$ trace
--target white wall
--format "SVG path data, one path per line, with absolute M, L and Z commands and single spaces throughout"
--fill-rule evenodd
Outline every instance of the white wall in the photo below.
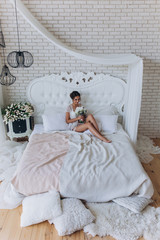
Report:
M 160 85 L 159 81 L 160 75 L 160 34 L 159 30 L 160 16 L 160 1 L 156 0 L 139 0 L 135 1 L 121 0 L 108 0 L 104 1 L 90 0 L 72 0 L 68 1 L 36 0 L 23 0 L 23 2 L 38 20 L 51 32 L 59 39 L 67 45 L 86 52 L 103 54 L 112 53 L 134 53 L 140 56 L 144 59 L 144 73 L 143 90 L 142 105 L 139 129 L 140 132 L 151 137 L 160 137 Z M 23 18 L 20 14 L 18 14 L 20 37 L 22 49 L 30 51 L 34 57 L 34 64 L 28 69 L 10 69 L 13 74 L 18 77 L 16 83 L 10 87 L 7 87 L 4 94 L 6 103 L 26 100 L 26 88 L 30 80 L 43 75 L 65 71 L 81 71 L 85 72 L 89 71 L 111 73 L 125 79 L 127 71 L 126 67 L 116 67 L 99 66 L 76 59 L 64 53 L 55 47 L 34 30 Z M 9 0 L 0 0 L 0 14 L 2 21 L 3 30 L 7 47 L 6 54 L 18 48 L 17 43 L 16 26 L 14 9 Z

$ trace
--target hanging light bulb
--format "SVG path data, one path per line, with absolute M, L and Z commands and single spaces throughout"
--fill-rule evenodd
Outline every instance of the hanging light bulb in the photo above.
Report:
M 2 69 L 2 72 L 0 76 L 0 84 L 3 85 L 8 86 L 12 84 L 16 81 L 16 77 L 11 74 L 8 67 L 6 66 L 8 65 L 4 65 Z
M 27 51 L 21 51 L 20 48 L 19 32 L 18 27 L 18 20 L 17 13 L 16 0 L 15 1 L 15 9 L 16 19 L 17 31 L 18 43 L 19 51 L 13 51 L 10 53 L 9 54 L 7 58 L 8 63 L 11 67 L 15 68 L 22 67 L 26 67 L 26 68 L 31 66 L 33 63 L 33 57 L 31 53 Z
M 31 54 L 32 53 L 30 53 L 26 51 L 14 51 L 10 53 L 9 54 L 7 58 L 7 61 L 10 66 L 14 68 L 23 67 L 29 67 L 31 66 L 33 62 L 33 58 Z
M 9 70 L 9 69 L 5 63 L 5 58 L 4 53 L 5 43 L 3 33 L 1 29 L 1 23 L 0 25 L 0 46 L 3 47 L 3 56 L 4 66 L 2 67 L 2 71 L 0 75 L 0 84 L 3 85 L 8 86 L 12 84 L 16 81 L 16 77 L 11 74 Z

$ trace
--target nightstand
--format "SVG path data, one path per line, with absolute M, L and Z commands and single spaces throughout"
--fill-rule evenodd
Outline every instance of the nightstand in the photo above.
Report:
M 13 139 L 14 138 L 19 138 L 28 137 L 28 139 L 32 131 L 34 124 L 34 122 L 33 117 L 28 117 L 24 120 L 19 119 L 13 122 L 9 121 L 10 122 L 6 125 L 7 131 L 7 135 L 12 141 Z

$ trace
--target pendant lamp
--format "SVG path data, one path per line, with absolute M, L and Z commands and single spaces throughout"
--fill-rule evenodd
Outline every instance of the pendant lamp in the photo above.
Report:
M 16 0 L 15 1 L 15 9 L 16 19 L 17 31 L 18 43 L 19 51 L 13 51 L 10 53 L 9 54 L 7 58 L 8 63 L 11 67 L 15 68 L 22 67 L 26 67 L 24 68 L 30 67 L 33 63 L 33 57 L 31 53 L 27 51 L 21 51 L 20 44 L 19 33 L 18 24 L 17 9 L 16 4 Z
M 0 75 L 0 84 L 3 85 L 7 86 L 11 85 L 16 81 L 16 77 L 11 74 L 8 67 L 5 63 L 4 51 L 4 47 L 3 50 L 3 52 L 4 66 L 2 67 L 2 71 Z
M 3 34 L 1 26 L 1 20 L 0 22 L 0 46 L 4 48 L 5 48 L 5 43 Z
M 3 56 L 4 66 L 2 67 L 2 71 L 0 75 L 0 84 L 3 85 L 8 86 L 12 84 L 16 81 L 16 77 L 11 74 L 9 70 L 9 69 L 5 63 L 5 57 L 4 53 L 5 43 L 3 33 L 1 27 L 1 21 L 0 23 L 0 45 L 3 49 Z

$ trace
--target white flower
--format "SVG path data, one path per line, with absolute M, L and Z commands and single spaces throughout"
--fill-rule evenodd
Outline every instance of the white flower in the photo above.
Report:
M 78 113 L 79 111 L 83 111 L 84 107 L 83 106 L 81 107 L 77 107 L 75 111 L 75 113 Z
M 84 115 L 88 112 L 87 111 L 82 105 L 81 107 L 77 107 L 75 111 L 75 112 L 77 116 L 80 115 Z
M 8 120 L 13 121 L 20 119 L 24 119 L 28 116 L 31 116 L 34 111 L 32 105 L 29 103 L 23 103 L 19 102 L 21 103 L 13 103 L 8 106 L 4 109 L 3 109 L 2 113 L 3 111 L 3 120 L 6 124 L 7 123 L 10 121 Z

